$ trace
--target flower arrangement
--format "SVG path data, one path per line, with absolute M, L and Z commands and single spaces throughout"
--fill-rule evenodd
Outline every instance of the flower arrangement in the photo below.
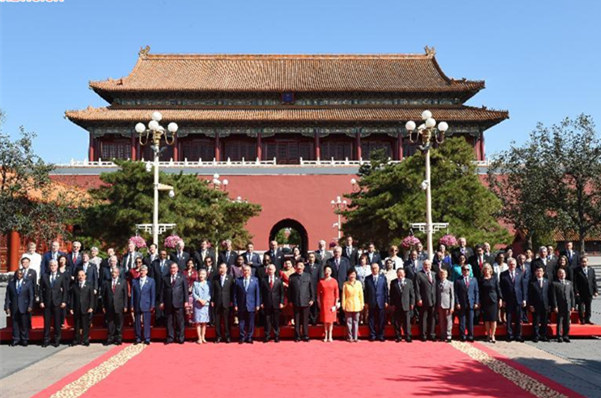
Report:
M 419 242 L 420 244 L 420 240 L 414 236 L 411 236 L 411 235 L 404 238 L 401 243 L 402 247 L 407 248 L 409 248 L 418 244 Z
M 135 244 L 136 248 L 138 248 L 138 249 L 147 247 L 147 244 L 144 238 L 140 236 L 132 236 L 131 238 L 130 236 L 129 242 L 131 242 Z
M 178 242 L 182 240 L 178 235 L 171 235 L 167 237 L 164 242 L 164 246 L 168 248 L 175 248 Z
M 452 247 L 457 245 L 457 240 L 454 235 L 450 234 L 446 234 L 440 238 L 439 243 L 445 245 L 446 248 Z

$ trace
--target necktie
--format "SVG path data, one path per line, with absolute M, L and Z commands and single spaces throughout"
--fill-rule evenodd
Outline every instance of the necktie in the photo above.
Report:
M 220 280 L 221 286 L 222 287 L 223 287 L 225 278 L 224 276 L 221 276 Z
M 56 280 L 56 275 L 57 274 L 53 273 L 51 279 L 50 283 L 51 285 L 52 288 L 54 286 L 55 278 Z
M 543 287 L 543 281 L 541 278 L 539 281 L 540 288 L 542 289 Z
M 274 285 L 273 277 L 270 277 L 270 289 L 273 289 L 273 283 Z
M 53 253 L 52 254 L 52 258 L 53 260 L 57 260 L 57 253 L 55 252 Z
M 515 280 L 515 276 L 513 270 L 511 273 L 511 279 L 513 283 Z
M 175 284 L 175 276 L 172 276 L 171 279 L 171 283 L 173 287 Z
M 145 277 L 143 280 L 141 277 L 140 282 L 140 288 L 142 289 L 145 283 Z
M 116 280 L 113 280 L 112 287 L 112 292 L 114 293 L 116 289 Z
M 402 292 L 403 288 L 402 290 L 403 282 L 403 280 L 399 280 L 399 283 L 398 281 L 400 291 Z
M 377 284 L 378 278 L 376 275 L 374 278 L 374 284 L 377 288 Z
M 79 285 L 80 287 L 80 289 L 82 289 L 84 285 L 83 281 L 82 283 L 81 281 Z
M 427 272 L 427 276 L 430 283 L 432 283 L 432 279 L 431 274 L 430 272 Z
M 245 278 L 244 280 L 244 284 L 245 292 L 248 288 L 249 283 L 248 279 Z
M 483 260 L 482 256 L 479 256 L 479 267 L 482 268 L 483 266 Z
M 75 263 L 77 258 L 77 254 L 75 253 L 73 253 L 73 262 Z
M 340 261 L 337 257 L 336 262 L 336 269 L 338 270 L 340 265 Z
M 466 276 L 465 278 L 465 284 L 468 289 L 469 287 L 469 280 Z
M 21 290 L 21 286 L 22 282 L 20 281 L 18 281 L 17 284 L 17 294 L 20 294 Z

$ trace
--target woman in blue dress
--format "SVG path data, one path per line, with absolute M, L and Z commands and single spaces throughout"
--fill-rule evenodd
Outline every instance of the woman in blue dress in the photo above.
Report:
M 197 344 L 207 343 L 205 338 L 206 332 L 206 327 L 209 320 L 209 312 L 210 300 L 211 298 L 209 285 L 206 279 L 207 274 L 205 269 L 200 269 L 198 276 L 198 281 L 194 282 L 193 293 L 192 291 L 194 302 L 193 315 L 193 319 L 196 324 L 198 337 Z

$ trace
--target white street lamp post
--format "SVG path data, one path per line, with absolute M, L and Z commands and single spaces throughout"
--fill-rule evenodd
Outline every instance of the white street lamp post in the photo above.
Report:
M 426 191 L 426 225 L 427 243 L 428 259 L 433 260 L 433 230 L 432 215 L 431 192 L 430 150 L 433 139 L 438 143 L 443 143 L 445 134 L 448 129 L 448 124 L 445 122 L 440 122 L 436 128 L 436 121 L 429 110 L 424 110 L 421 115 L 423 122 L 417 129 L 417 136 L 415 140 L 412 138 L 413 132 L 416 128 L 416 123 L 412 121 L 406 122 L 405 127 L 409 134 L 409 139 L 411 143 L 421 140 L 422 145 L 418 146 L 425 154 L 425 179 L 420 186 Z
M 337 196 L 336 199 L 335 199 L 330 202 L 334 210 L 336 211 L 338 219 L 337 224 L 337 235 L 339 241 L 341 237 L 341 215 L 340 211 L 345 210 L 347 207 L 347 201 L 341 199 L 341 196 Z
M 164 136 L 166 145 L 173 145 L 178 126 L 175 122 L 168 123 L 167 130 L 158 123 L 162 120 L 162 115 L 159 111 L 152 112 L 152 119 L 148 124 L 148 129 L 144 123 L 136 123 L 135 130 L 138 134 L 140 145 L 146 145 L 150 138 L 154 157 L 154 161 L 151 167 L 149 162 L 146 167 L 147 171 L 152 167 L 154 168 L 154 185 L 153 222 L 152 227 L 153 243 L 158 246 L 159 224 L 158 220 L 159 202 L 159 190 L 168 190 L 170 198 L 174 196 L 173 187 L 159 183 L 159 157 L 161 150 L 160 146 L 161 140 Z

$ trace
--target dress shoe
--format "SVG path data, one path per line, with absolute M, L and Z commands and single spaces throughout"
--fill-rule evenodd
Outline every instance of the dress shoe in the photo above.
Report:
M 240 341 L 237 343 L 242 344 L 245 342 L 243 340 L 238 340 Z
M 145 340 L 144 343 L 146 345 L 150 345 L 150 341 L 149 340 Z
M 44 342 L 41 346 L 43 348 L 44 348 L 48 347 L 49 343 L 48 342 Z
M 122 341 L 117 341 L 113 344 L 118 345 L 116 346 L 122 345 Z
M 230 337 L 226 338 L 225 342 L 228 344 L 231 343 L 231 339 L 229 338 Z
M 111 341 L 105 341 L 103 344 L 103 346 L 107 346 L 113 344 L 113 342 Z
M 177 343 L 181 345 L 185 343 L 184 342 L 182 339 L 181 341 L 177 341 Z
M 296 337 L 294 339 L 295 344 L 296 343 L 300 342 L 300 338 Z
M 254 344 L 253 340 L 247 340 L 246 343 L 249 344 Z
M 545 336 L 540 339 L 544 342 L 549 342 L 549 341 L 548 337 Z
M 215 341 L 215 343 L 220 343 L 222 340 L 219 336 Z
M 73 342 L 69 345 L 71 346 L 74 347 L 72 346 L 77 346 L 81 344 L 78 342 Z
M 89 342 L 86 342 L 82 345 L 87 347 L 91 344 Z
M 406 340 L 407 343 L 412 343 L 412 341 L 413 341 L 411 337 L 407 337 Z
M 384 337 L 380 337 L 379 340 L 381 342 L 385 342 L 385 338 Z
M 532 339 L 533 343 L 538 343 L 539 341 L 538 337 L 536 337 Z
M 368 340 L 369 342 L 373 342 L 377 339 L 374 337 L 369 337 Z
M 141 343 L 141 340 L 136 340 L 134 343 L 134 345 L 137 345 Z M 169 344 L 169 342 L 166 342 L 166 344 Z
M 173 343 L 173 341 L 172 340 L 168 340 L 163 344 L 168 345 Z
M 563 341 L 567 343 L 570 343 L 570 339 L 567 335 L 566 337 L 563 337 Z
M 268 338 L 264 338 L 263 343 L 268 343 L 270 340 L 270 338 L 266 337 Z
M 506 340 L 508 342 L 512 342 L 514 340 L 513 337 L 507 337 Z
M 59 347 L 60 343 L 58 342 L 56 342 L 51 345 L 54 347 Z
M 274 340 L 275 343 L 279 343 L 280 342 L 280 338 L 279 337 L 275 337 Z
M 557 338 L 556 341 L 558 343 L 562 343 L 563 341 L 563 339 L 561 338 Z
M 520 342 L 520 343 L 524 343 L 524 341 L 525 341 L 523 337 L 522 338 L 521 336 L 516 339 L 516 340 Z
M 10 346 L 14 347 L 15 346 L 19 345 L 19 342 L 15 341 L 11 342 Z
M 467 338 L 467 341 L 470 342 L 474 342 L 474 338 L 470 336 L 470 337 Z
M 424 336 L 423 336 L 419 339 L 423 342 L 426 342 L 427 340 L 428 339 Z
M 310 338 L 308 337 L 304 337 L 303 340 L 305 342 L 309 342 L 310 340 Z
M 589 320 L 584 323 L 586 324 L 592 325 L 595 324 L 591 321 Z
M 461 342 L 465 342 L 467 340 L 465 336 L 461 336 L 460 339 Z
M 396 337 L 395 340 L 395 342 L 399 343 L 401 340 L 399 337 Z
M 451 343 L 452 339 L 451 341 L 451 338 L 447 338 L 449 339 L 446 339 L 446 343 Z
M 28 342 L 27 341 L 23 341 L 22 343 L 21 341 L 21 346 L 26 347 L 28 346 Z

